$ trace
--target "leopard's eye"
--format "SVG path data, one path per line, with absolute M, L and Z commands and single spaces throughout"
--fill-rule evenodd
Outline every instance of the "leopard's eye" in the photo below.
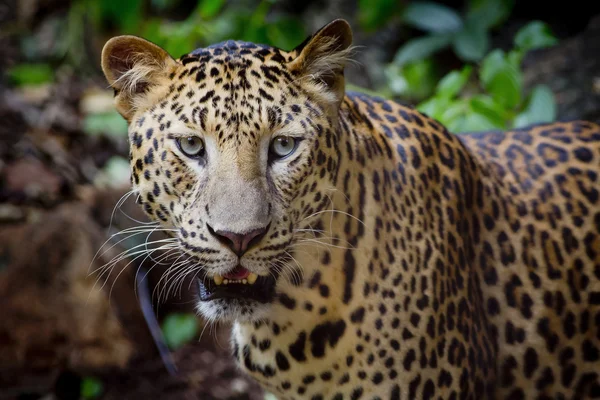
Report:
M 283 158 L 293 153 L 297 146 L 298 140 L 292 137 L 286 136 L 280 136 L 273 139 L 270 145 L 270 151 L 275 158 Z
M 188 136 L 190 137 L 185 137 L 177 139 L 177 142 L 180 148 L 183 153 L 190 157 L 201 157 L 204 155 L 205 149 L 204 143 L 202 139 L 198 137 L 194 136 Z

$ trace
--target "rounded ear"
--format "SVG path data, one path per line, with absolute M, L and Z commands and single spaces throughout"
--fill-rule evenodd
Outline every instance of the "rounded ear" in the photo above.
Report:
M 333 95 L 335 100 L 341 101 L 344 91 L 344 83 L 343 70 L 350 57 L 352 38 L 352 31 L 348 22 L 342 19 L 337 19 L 323 27 L 294 50 L 298 56 L 290 62 L 289 66 L 296 74 L 309 77 L 328 93 Z
M 115 91 L 115 102 L 118 110 L 128 121 L 137 107 L 138 108 L 149 88 L 160 83 L 167 78 L 171 70 L 177 65 L 174 59 L 162 48 L 144 39 L 134 36 L 119 36 L 109 40 L 105 45 L 102 51 L 101 64 L 104 74 L 109 84 Z

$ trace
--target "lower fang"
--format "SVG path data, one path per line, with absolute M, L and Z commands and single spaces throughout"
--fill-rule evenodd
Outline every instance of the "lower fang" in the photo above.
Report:
M 250 273 L 247 277 L 247 282 L 250 284 L 254 284 L 256 281 L 258 277 L 258 275 L 254 273 Z

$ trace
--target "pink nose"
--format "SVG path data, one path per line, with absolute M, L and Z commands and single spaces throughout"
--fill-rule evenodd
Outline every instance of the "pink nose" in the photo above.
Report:
M 232 250 L 239 258 L 252 246 L 258 243 L 263 238 L 267 231 L 269 226 L 253 230 L 244 234 L 240 234 L 228 231 L 215 231 L 208 225 L 210 233 L 214 236 L 223 244 Z

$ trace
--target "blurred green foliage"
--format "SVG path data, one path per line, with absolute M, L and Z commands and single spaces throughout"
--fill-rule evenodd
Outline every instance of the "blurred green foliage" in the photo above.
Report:
M 459 60 L 466 63 L 480 61 L 489 52 L 491 31 L 503 23 L 508 17 L 514 5 L 514 0 L 467 0 L 466 9 L 463 15 L 444 5 L 427 1 L 419 1 L 411 2 L 402 13 L 402 22 L 421 31 L 425 34 L 409 40 L 397 51 L 392 64 L 388 68 L 386 72 L 393 94 L 403 96 L 415 100 L 422 99 L 432 94 L 436 83 L 441 78 L 439 69 L 427 67 L 427 71 L 423 71 L 417 80 L 414 70 L 416 64 L 424 68 L 423 60 L 428 59 L 443 50 L 451 49 Z M 402 85 L 394 84 L 395 79 L 404 82 Z
M 86 116 L 83 121 L 83 128 L 85 132 L 91 135 L 100 135 L 106 132 L 110 132 L 111 135 L 118 137 L 122 137 L 127 134 L 128 127 L 127 123 L 120 115 L 117 111 L 112 111 L 110 112 L 105 112 L 93 113 Z
M 456 133 L 471 132 L 493 129 L 519 128 L 536 123 L 553 121 L 556 117 L 556 107 L 552 93 L 548 87 L 541 85 L 534 88 L 528 95 L 524 93 L 521 62 L 526 52 L 538 48 L 550 46 L 557 42 L 546 25 L 538 21 L 534 21 L 522 28 L 515 37 L 515 48 L 508 52 L 497 49 L 490 52 L 476 67 L 467 64 L 461 71 L 452 71 L 440 80 L 435 89 L 435 95 L 418 105 L 418 109 L 443 123 L 451 131 Z M 472 74 L 475 69 L 478 74 Z
M 509 16 L 515 0 L 470 0 L 464 16 L 459 15 L 456 11 L 438 3 L 424 1 L 412 2 L 403 12 L 402 19 L 406 24 L 426 32 L 426 36 L 421 37 L 408 41 L 398 52 L 395 57 L 395 63 L 401 65 L 427 57 L 451 45 L 453 50 L 460 59 L 466 62 L 480 61 L 489 49 L 490 31 L 503 22 Z
M 43 63 L 37 63 L 33 64 L 27 63 L 23 63 L 15 66 L 7 71 L 10 82 L 18 86 L 27 85 L 38 85 L 51 82 L 54 78 L 54 72 L 50 65 Z
M 268 15 L 276 0 L 263 0 L 259 2 L 241 1 L 232 2 L 225 7 L 226 0 L 199 0 L 195 7 L 185 19 L 176 21 L 165 19 L 160 15 L 180 5 L 181 0 L 152 0 L 148 6 L 143 0 L 107 0 L 101 1 L 79 0 L 86 5 L 85 9 L 92 17 L 92 23 L 98 27 L 106 21 L 116 21 L 118 30 L 122 34 L 137 34 L 163 47 L 174 57 L 178 57 L 194 49 L 233 38 L 250 42 L 267 43 L 285 49 L 290 49 L 302 42 L 306 34 L 304 27 L 298 19 L 282 14 Z M 149 7 L 149 12 L 143 12 L 144 5 Z
M 457 132 L 496 128 L 502 129 L 555 119 L 556 107 L 551 91 L 546 87 L 536 87 L 529 93 L 524 92 L 520 62 L 527 51 L 556 44 L 557 40 L 547 25 L 539 21 L 532 21 L 516 34 L 512 51 L 491 49 L 491 34 L 509 18 L 516 0 L 465 0 L 465 7 L 462 13 L 434 1 L 357 0 L 355 29 L 368 35 L 393 22 L 401 25 L 409 38 L 397 51 L 391 63 L 384 66 L 385 86 L 369 90 L 352 88 L 419 104 L 419 108 Z M 193 49 L 230 39 L 269 44 L 286 49 L 292 49 L 304 40 L 308 32 L 300 16 L 285 13 L 275 0 L 193 0 L 73 0 L 66 16 L 47 17 L 45 32 L 50 32 L 55 38 L 49 46 L 40 35 L 25 35 L 21 41 L 24 62 L 8 70 L 7 77 L 14 85 L 34 85 L 54 82 L 57 66 L 71 65 L 81 76 L 91 71 L 97 73 L 98 46 L 112 34 L 136 34 L 158 44 L 177 58 Z M 110 133 L 118 137 L 126 134 L 126 124 L 115 112 L 85 115 L 82 129 L 93 135 Z M 456 71 L 448 71 L 448 65 L 460 66 Z M 90 47 L 89 38 L 99 42 Z
M 91 400 L 99 398 L 102 394 L 104 389 L 102 383 L 99 379 L 92 377 L 87 377 L 82 380 L 80 390 L 80 397 L 85 400 Z
M 166 343 L 170 349 L 174 350 L 179 348 L 197 337 L 198 333 L 198 319 L 194 314 L 182 313 L 173 313 L 166 316 L 161 326 Z
M 396 16 L 400 14 L 402 10 L 401 3 L 396 0 L 358 0 L 358 13 L 357 18 L 361 28 L 368 32 L 376 31 Z

